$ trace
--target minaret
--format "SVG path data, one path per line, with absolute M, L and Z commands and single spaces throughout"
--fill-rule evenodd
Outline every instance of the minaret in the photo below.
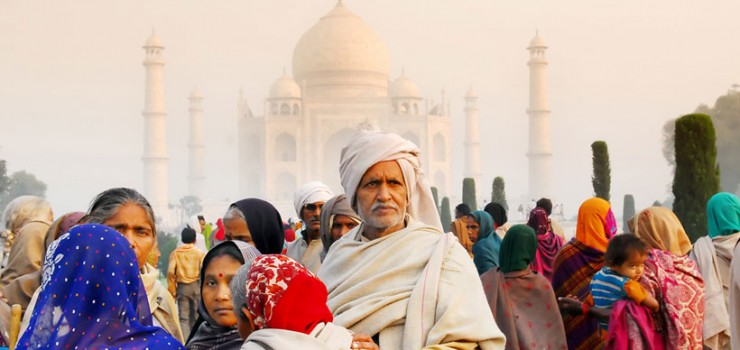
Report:
M 465 106 L 464 110 L 466 119 L 465 120 L 465 160 L 464 177 L 469 177 L 475 179 L 476 188 L 476 192 L 481 193 L 480 189 L 485 188 L 481 182 L 480 149 L 478 121 L 478 113 L 479 109 L 477 105 L 477 96 L 474 92 L 471 85 L 465 96 Z M 475 208 L 470 209 L 475 210 Z
M 529 161 L 529 194 L 531 198 L 536 200 L 542 197 L 552 198 L 552 156 L 550 140 L 550 129 L 549 125 L 550 113 L 549 104 L 547 98 L 548 91 L 547 68 L 548 63 L 545 56 L 546 46 L 543 39 L 537 35 L 531 41 L 529 46 L 530 58 L 528 62 L 530 73 L 529 107 L 527 111 L 529 118 L 529 150 L 527 154 Z
M 145 108 L 143 114 L 145 122 L 144 135 L 144 152 L 142 157 L 144 168 L 144 184 L 143 193 L 152 205 L 156 215 L 162 217 L 167 217 L 168 207 L 168 160 L 166 144 L 166 114 L 164 101 L 163 80 L 163 74 L 164 62 L 162 56 L 163 47 L 160 38 L 153 33 L 145 43 L 145 58 L 143 62 L 146 72 L 145 99 Z
M 238 174 L 239 182 L 239 186 L 238 193 L 241 198 L 248 197 L 256 197 L 252 190 L 255 185 L 249 177 L 250 171 L 261 164 L 254 165 L 247 157 L 254 154 L 257 150 L 251 149 L 249 141 L 246 137 L 238 137 L 238 148 L 237 157 L 239 168 Z M 251 119 L 253 116 L 250 108 L 242 90 L 240 88 L 239 97 L 237 103 L 237 129 L 239 135 L 245 135 L 245 131 L 247 127 L 247 119 Z M 267 114 L 269 110 L 269 106 L 265 98 L 265 106 L 264 113 Z
M 190 105 L 189 110 L 190 114 L 188 150 L 189 148 L 189 171 L 188 175 L 189 187 L 189 194 L 203 200 L 205 193 L 205 150 L 203 124 L 203 111 L 201 103 L 204 98 L 197 89 L 194 89 L 189 97 Z

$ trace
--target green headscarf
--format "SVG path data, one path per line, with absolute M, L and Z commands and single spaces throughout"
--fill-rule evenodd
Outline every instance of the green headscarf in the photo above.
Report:
M 503 273 L 524 270 L 535 258 L 537 247 L 537 240 L 535 232 L 530 226 L 519 224 L 511 227 L 507 232 L 502 242 L 500 254 L 499 258 L 500 268 Z
M 734 194 L 726 192 L 720 192 L 711 197 L 707 204 L 708 232 L 709 237 L 713 238 L 717 236 L 723 236 L 732 234 L 740 231 L 740 200 Z
M 478 242 L 494 234 L 494 221 L 491 215 L 484 211 L 480 210 L 476 210 L 470 213 L 470 215 L 474 216 L 475 220 L 479 225 L 479 229 Z

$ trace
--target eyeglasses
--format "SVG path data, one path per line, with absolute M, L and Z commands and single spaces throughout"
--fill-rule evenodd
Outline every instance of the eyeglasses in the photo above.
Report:
M 317 203 L 319 204 L 313 203 L 309 203 L 304 206 L 304 210 L 305 209 L 312 212 L 318 209 L 319 210 L 323 207 L 323 203 Z

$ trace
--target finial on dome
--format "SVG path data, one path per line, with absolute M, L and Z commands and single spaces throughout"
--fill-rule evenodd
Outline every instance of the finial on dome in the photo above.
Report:
M 545 43 L 543 38 L 539 36 L 539 31 L 537 28 L 535 35 L 535 36 L 530 42 L 528 49 L 537 48 L 547 48 L 547 46 Z
M 405 65 L 402 65 L 402 69 L 401 76 L 405 76 Z

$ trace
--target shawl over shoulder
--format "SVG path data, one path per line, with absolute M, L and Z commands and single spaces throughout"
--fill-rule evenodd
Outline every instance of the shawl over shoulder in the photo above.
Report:
M 452 234 L 443 234 L 435 228 L 410 219 L 406 228 L 381 238 L 366 242 L 361 241 L 362 224 L 333 244 L 318 276 L 326 283 L 329 294 L 328 305 L 335 317 L 334 323 L 354 331 L 380 335 L 380 348 L 399 349 L 463 349 L 479 347 L 483 349 L 503 349 L 505 340 L 490 313 L 481 313 L 487 304 L 480 280 L 468 255 Z
M 721 275 L 722 270 L 719 265 L 723 262 L 718 258 L 712 239 L 706 236 L 700 238 L 696 241 L 690 254 L 691 259 L 695 261 L 700 273 L 704 280 L 705 298 L 705 318 L 703 324 L 703 338 L 711 343 L 716 343 L 711 338 L 717 338 L 717 341 L 730 338 L 730 329 L 729 314 L 725 298 L 723 283 L 725 279 L 729 280 L 729 276 L 724 279 Z
M 321 323 L 315 327 L 313 331 L 309 334 L 302 333 L 288 330 L 271 328 L 261 329 L 251 333 L 241 348 L 243 350 L 253 350 L 288 349 L 299 348 L 303 350 L 345 350 L 350 348 L 352 341 L 352 335 L 346 328 L 330 323 Z
M 507 337 L 506 350 L 534 349 L 567 349 L 564 326 L 553 290 L 548 280 L 542 276 L 532 272 L 507 278 L 499 269 L 492 269 L 481 276 L 484 289 L 491 310 L 494 315 L 497 324 Z
M 660 313 L 665 323 L 664 328 L 665 345 L 667 349 L 686 349 L 699 350 L 703 349 L 702 332 L 702 325 L 704 318 L 704 283 L 695 263 L 687 256 L 677 256 L 667 251 L 656 249 L 650 249 L 645 264 L 645 271 L 639 282 L 660 302 Z
M 563 247 L 556 257 L 553 266 L 553 278 L 552 282 L 556 297 L 564 297 L 570 294 L 574 295 L 583 302 L 591 301 L 590 282 L 592 278 L 604 265 L 604 252 L 592 248 L 577 240 L 573 239 Z M 580 316 L 563 316 L 563 321 L 565 328 L 569 349 L 595 349 L 603 345 L 598 321 L 594 318 L 578 315 Z

